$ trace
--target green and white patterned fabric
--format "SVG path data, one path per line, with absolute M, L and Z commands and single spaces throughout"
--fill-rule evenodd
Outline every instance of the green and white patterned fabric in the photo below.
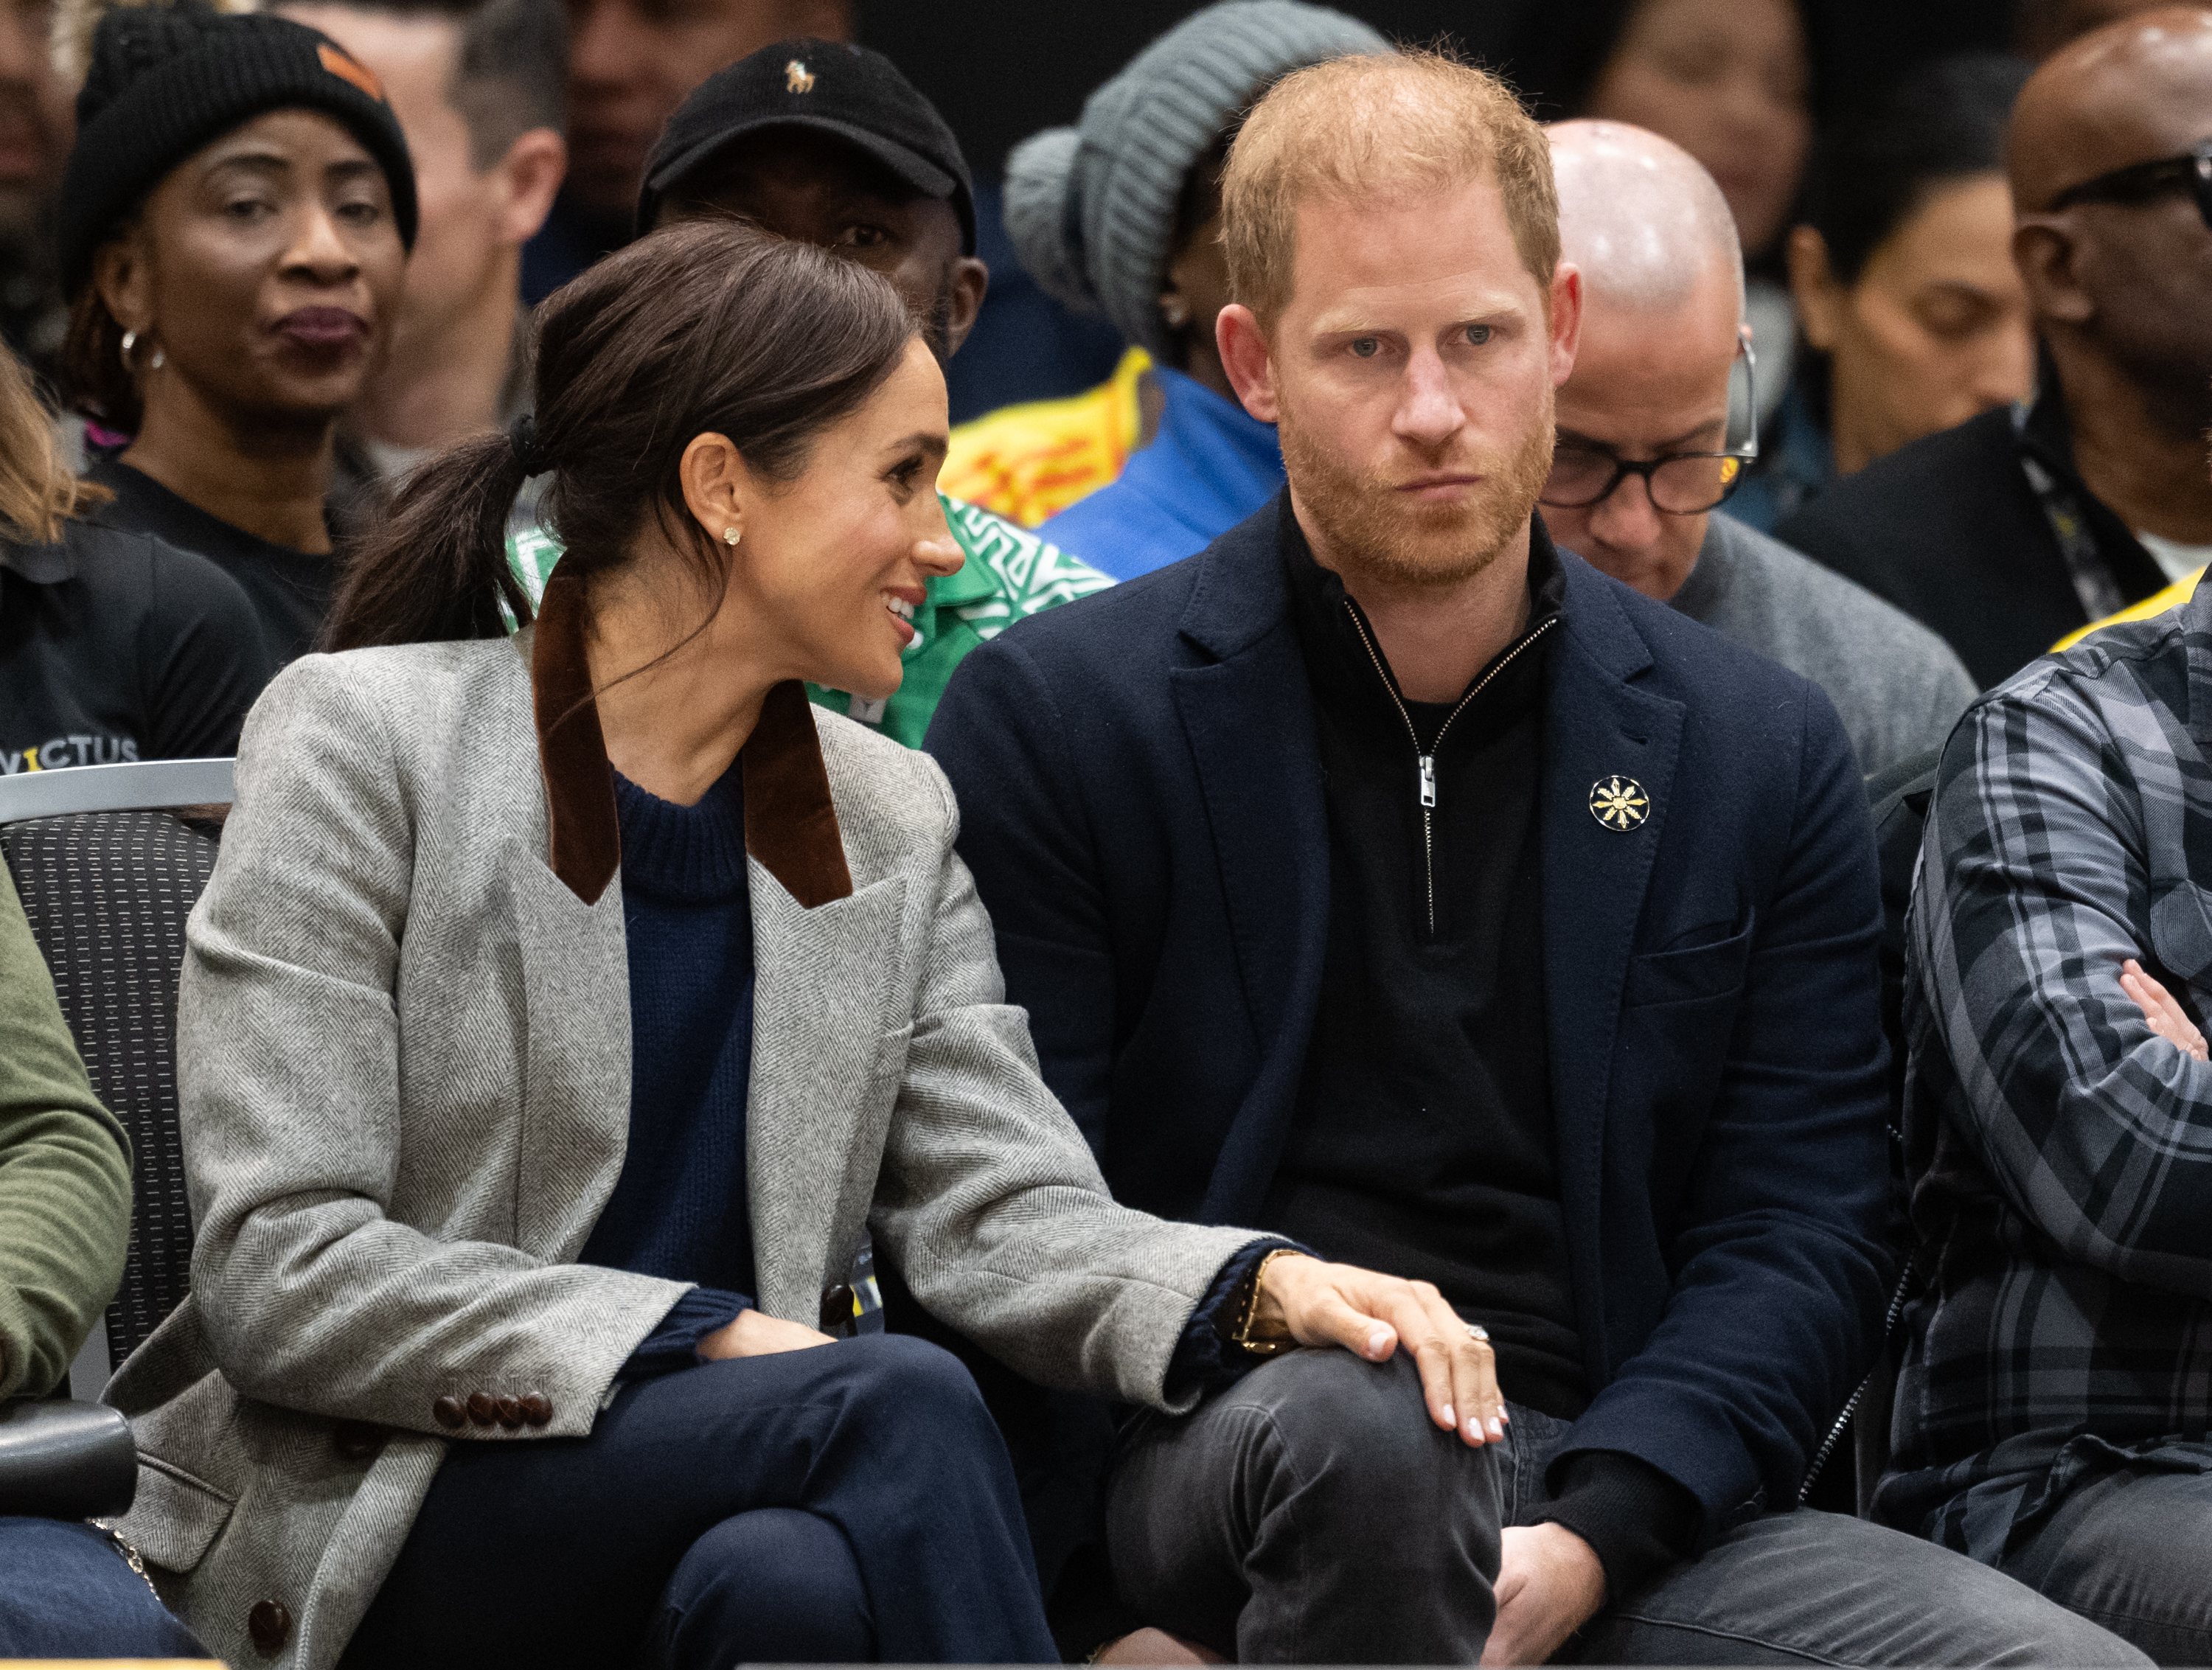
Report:
M 1107 588 L 1112 578 L 991 512 L 940 493 L 948 526 L 967 559 L 957 574 L 931 580 L 926 601 L 912 619 L 916 635 L 904 653 L 905 670 L 900 689 L 886 701 L 873 702 L 811 685 L 809 693 L 818 704 L 875 726 L 908 747 L 918 747 L 952 671 L 969 651 L 1031 614 Z M 519 527 L 510 525 L 507 544 L 510 564 L 535 605 L 562 548 L 535 521 Z

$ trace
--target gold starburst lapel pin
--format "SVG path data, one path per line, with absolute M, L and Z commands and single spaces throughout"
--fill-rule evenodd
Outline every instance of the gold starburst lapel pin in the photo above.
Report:
M 1632 778 L 1613 774 L 1593 782 L 1588 805 L 1592 816 L 1603 826 L 1616 832 L 1627 832 L 1641 825 L 1649 817 L 1650 801 L 1639 782 Z

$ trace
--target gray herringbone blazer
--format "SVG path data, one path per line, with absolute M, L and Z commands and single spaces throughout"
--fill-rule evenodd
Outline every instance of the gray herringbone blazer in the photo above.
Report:
M 169 1602 L 228 1661 L 332 1667 L 406 1537 L 447 1445 L 587 1435 L 622 1364 L 683 1292 L 682 1284 L 572 1263 L 618 1177 L 627 1135 L 631 1043 L 612 794 L 574 621 L 556 635 L 552 594 L 535 636 L 307 657 L 272 683 L 246 726 L 234 811 L 212 884 L 192 917 L 179 1017 L 179 1076 L 191 1195 L 199 1230 L 191 1297 L 120 1371 L 110 1398 L 133 1418 L 143 1454 L 138 1502 L 123 1523 Z M 809 1325 L 871 1230 L 929 1308 L 1032 1378 L 1159 1406 L 1178 1333 L 1245 1232 L 1168 1224 L 1113 1205 L 1085 1143 L 1039 1078 L 1023 1013 L 1005 1005 L 988 920 L 953 847 L 957 811 L 933 762 L 805 702 L 794 684 L 778 689 L 744 755 L 757 986 L 746 1163 L 762 1309 Z M 475 1394 L 550 1403 L 544 1424 L 443 1426 L 433 1406 Z M 283 1608 L 284 1644 L 274 1659 L 249 1645 L 260 1603 Z M 584 696 L 582 719 L 542 737 L 533 725 L 533 652 L 538 713 L 553 720 Z

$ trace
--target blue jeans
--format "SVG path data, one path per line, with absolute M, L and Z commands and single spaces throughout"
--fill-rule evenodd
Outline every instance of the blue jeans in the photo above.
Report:
M 204 1658 L 210 1656 L 187 1628 L 163 1607 L 145 1578 L 132 1570 L 107 1534 L 86 1523 L 0 1515 L 0 1658 Z
M 494 1664 L 718 1670 L 741 1661 L 1040 1662 L 1054 1660 L 1018 1499 L 1003 1443 L 968 1373 L 946 1352 L 907 1336 L 869 1335 L 812 1349 L 707 1364 L 627 1386 L 585 1439 L 453 1444 L 398 1560 L 344 1655 L 348 1670 L 428 1670 Z

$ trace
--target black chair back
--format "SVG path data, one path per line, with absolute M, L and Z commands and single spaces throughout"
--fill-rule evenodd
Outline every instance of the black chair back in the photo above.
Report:
M 122 1123 L 134 1146 L 134 1210 L 125 1274 L 106 1321 L 110 1367 L 119 1365 L 187 1293 L 193 1233 L 185 1188 L 175 1067 L 176 1008 L 186 918 L 212 874 L 217 847 L 210 825 L 191 825 L 166 811 L 129 811 L 42 817 L 0 825 L 0 852 L 14 877 L 34 935 L 52 972 L 61 1005 L 98 1096 Z

